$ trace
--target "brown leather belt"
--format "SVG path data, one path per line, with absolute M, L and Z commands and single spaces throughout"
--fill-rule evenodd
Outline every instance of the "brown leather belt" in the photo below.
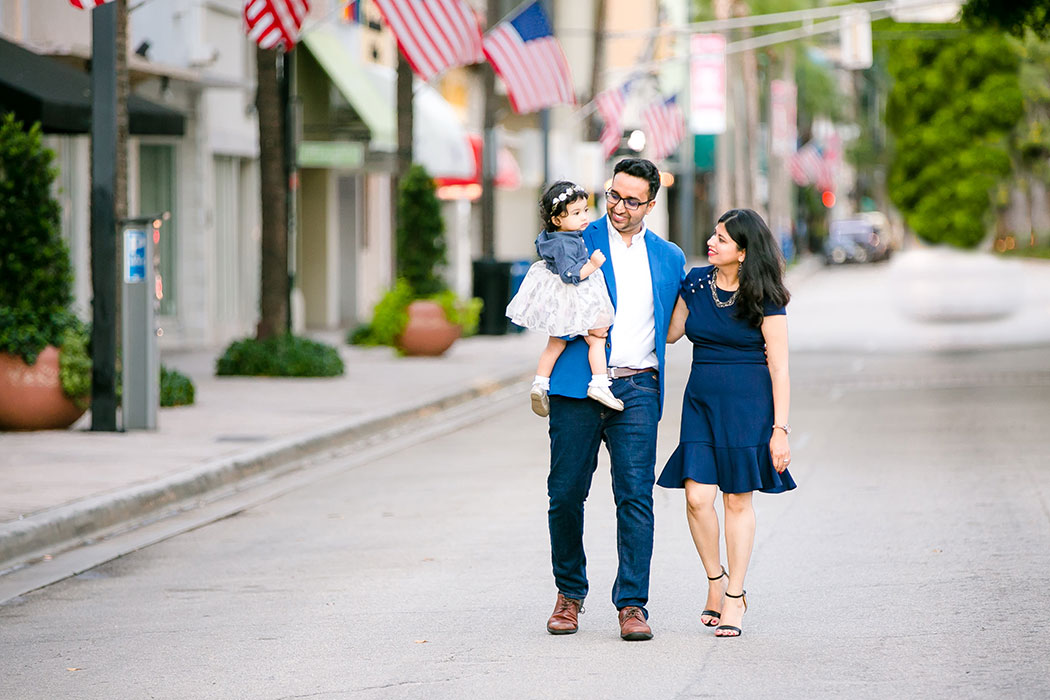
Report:
M 647 368 L 641 369 L 629 368 L 609 367 L 608 372 L 610 379 L 620 379 L 644 373 L 657 373 L 657 368 Z

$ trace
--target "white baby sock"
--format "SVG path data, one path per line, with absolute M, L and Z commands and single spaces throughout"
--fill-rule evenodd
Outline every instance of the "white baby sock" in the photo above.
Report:
M 611 382 L 607 374 L 592 374 L 591 380 L 588 385 L 597 388 L 604 387 L 611 387 Z
M 534 379 L 533 386 L 539 386 L 545 390 L 549 390 L 550 386 L 550 378 L 539 375 L 536 375 Z

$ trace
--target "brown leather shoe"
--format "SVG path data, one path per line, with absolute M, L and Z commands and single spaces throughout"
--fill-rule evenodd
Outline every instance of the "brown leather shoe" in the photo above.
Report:
M 583 612 L 583 601 L 576 599 L 568 598 L 558 593 L 555 609 L 547 623 L 547 631 L 554 635 L 572 634 L 578 631 L 578 615 Z
M 619 620 L 621 635 L 621 639 L 628 641 L 639 641 L 650 640 L 653 636 L 651 628 L 647 623 L 644 614 L 640 608 L 635 606 L 627 606 L 619 611 Z

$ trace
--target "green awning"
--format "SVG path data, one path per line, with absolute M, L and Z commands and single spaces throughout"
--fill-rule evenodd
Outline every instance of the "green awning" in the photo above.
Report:
M 334 28 L 327 26 L 319 26 L 304 34 L 301 40 L 327 74 L 332 82 L 365 123 L 371 133 L 371 147 L 377 150 L 396 151 L 395 107 L 377 91 L 365 73 L 363 62 L 349 50 Z

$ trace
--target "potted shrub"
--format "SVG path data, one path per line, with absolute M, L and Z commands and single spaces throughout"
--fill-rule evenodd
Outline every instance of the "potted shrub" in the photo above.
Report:
M 395 285 L 374 308 L 372 323 L 355 330 L 348 339 L 353 344 L 393 345 L 404 355 L 442 355 L 459 337 L 476 332 L 481 303 L 479 299 L 459 300 L 440 277 L 439 268 L 446 264 L 445 226 L 433 180 L 419 164 L 413 164 L 400 183 L 398 199 L 397 236 L 397 261 L 398 279 Z
M 0 121 L 0 430 L 67 428 L 85 412 L 90 391 L 90 361 L 87 356 L 87 335 L 83 325 L 72 311 L 72 273 L 68 250 L 60 234 L 60 208 L 50 192 L 55 176 L 52 152 L 43 147 L 39 124 L 27 130 L 9 114 Z

